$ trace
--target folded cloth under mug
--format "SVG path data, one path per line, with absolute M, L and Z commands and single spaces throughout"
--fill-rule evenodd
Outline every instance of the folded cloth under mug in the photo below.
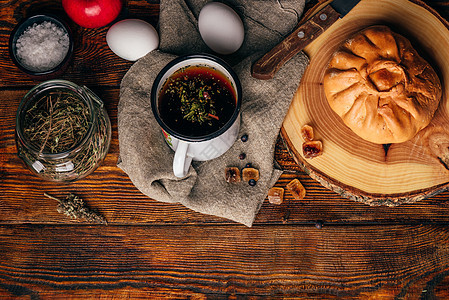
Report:
M 236 140 L 240 129 L 240 119 L 241 97 L 242 93 L 239 78 L 228 64 L 219 58 L 209 54 L 192 54 L 179 57 L 168 63 L 161 71 L 156 78 L 153 85 L 151 93 L 151 104 L 153 113 L 162 130 L 166 142 L 175 152 L 173 163 L 173 169 L 174 175 L 181 178 L 186 176 L 192 161 L 205 161 L 217 158 L 229 150 Z M 230 118 L 213 132 L 208 132 L 196 134 L 189 134 L 177 129 L 173 126 L 168 124 L 167 116 L 162 116 L 161 111 L 161 93 L 167 81 L 171 76 L 180 72 L 184 69 L 192 67 L 203 67 L 218 71 L 220 75 L 224 75 L 223 80 L 227 81 L 229 87 L 231 88 L 235 98 L 235 106 L 231 112 Z M 185 124 L 182 126 L 190 126 Z

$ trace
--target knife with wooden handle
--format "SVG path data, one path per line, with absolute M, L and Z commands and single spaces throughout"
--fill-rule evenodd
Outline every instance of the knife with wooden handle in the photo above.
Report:
M 280 43 L 253 64 L 251 73 L 254 78 L 266 80 L 273 78 L 276 72 L 289 60 L 315 39 L 339 19 L 345 16 L 360 0 L 334 0 L 309 19 L 290 34 Z

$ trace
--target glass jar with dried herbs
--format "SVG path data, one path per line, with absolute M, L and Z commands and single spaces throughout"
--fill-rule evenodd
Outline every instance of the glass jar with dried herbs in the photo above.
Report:
M 111 138 L 111 127 L 109 118 L 101 99 L 86 87 L 82 87 L 66 80 L 49 80 L 34 87 L 25 95 L 19 106 L 16 117 L 16 141 L 18 154 L 32 172 L 47 180 L 61 182 L 70 182 L 85 177 L 96 169 L 103 160 L 108 152 Z

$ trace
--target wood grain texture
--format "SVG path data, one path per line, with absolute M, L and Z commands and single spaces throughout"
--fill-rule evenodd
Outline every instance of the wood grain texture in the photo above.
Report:
M 398 144 L 392 144 L 386 151 L 384 146 L 365 141 L 352 132 L 332 110 L 327 102 L 322 85 L 324 73 L 331 57 L 342 42 L 362 29 L 375 24 L 387 24 L 394 30 L 409 38 L 420 54 L 430 60 L 438 71 L 444 87 L 448 86 L 449 70 L 446 63 L 449 58 L 446 50 L 449 46 L 448 29 L 444 20 L 440 19 L 422 3 L 415 4 L 409 1 L 392 1 L 386 0 L 377 2 L 362 1 L 346 16 L 306 48 L 305 52 L 311 57 L 310 65 L 304 75 L 283 126 L 283 136 L 297 161 L 316 179 L 326 186 L 349 198 L 371 204 L 397 205 L 401 203 L 414 202 L 447 189 L 449 174 L 446 162 L 448 154 L 446 145 L 449 140 L 449 122 L 447 106 L 447 88 L 444 88 L 443 96 L 438 109 L 430 125 L 420 132 L 410 141 Z M 313 159 L 304 159 L 302 152 L 302 140 L 299 130 L 306 123 L 315 128 L 316 138 L 325 144 L 323 156 Z
M 104 228 L 93 226 L 0 226 L 0 248 L 3 254 L 0 266 L 0 295 L 41 297 L 56 296 L 62 292 L 74 295 L 95 295 L 95 290 L 104 295 L 127 292 L 131 295 L 148 291 L 149 295 L 166 296 L 182 294 L 184 299 L 196 293 L 214 298 L 223 297 L 236 297 L 250 293 L 253 297 L 268 298 L 292 295 L 319 299 L 322 294 L 335 297 L 375 295 L 374 291 L 378 289 L 388 297 L 416 299 L 424 295 L 429 296 L 438 288 L 441 296 L 449 296 L 441 284 L 449 272 L 447 264 L 449 257 L 449 249 L 446 245 L 449 239 L 449 233 L 446 227 L 434 226 L 394 226 L 382 229 L 373 226 L 361 227 L 324 227 L 320 230 L 314 227 L 292 226 L 272 226 L 270 231 L 258 226 L 251 229 L 240 229 L 235 226 L 200 227 L 196 226 L 150 227 L 142 226 L 116 226 Z M 21 252 L 20 258 L 15 254 Z
M 77 39 L 73 61 L 62 78 L 90 88 L 103 99 L 111 119 L 113 133 L 110 151 L 102 165 L 85 179 L 69 184 L 46 182 L 32 175 L 17 157 L 14 136 L 14 118 L 20 99 L 37 81 L 29 79 L 12 65 L 6 50 L 10 31 L 22 17 L 38 11 L 51 11 L 63 14 L 58 0 L 32 1 L 18 0 L 0 2 L 0 299 L 283 299 L 388 299 L 449 298 L 449 259 L 447 246 L 449 235 L 449 191 L 413 204 L 405 204 L 398 207 L 372 207 L 346 199 L 322 186 L 304 172 L 289 154 L 280 138 L 276 143 L 275 158 L 286 171 L 275 185 L 283 188 L 292 179 L 299 178 L 308 191 L 302 201 L 295 201 L 287 191 L 283 205 L 272 205 L 265 200 L 252 229 L 225 219 L 196 213 L 178 204 L 161 203 L 140 193 L 125 174 L 116 165 L 119 154 L 117 134 L 117 106 L 121 79 L 132 64 L 117 57 L 106 46 L 104 38 L 109 26 L 98 29 L 83 29 L 68 21 Z M 57 202 L 43 196 L 44 192 L 62 198 L 72 191 L 107 218 L 109 226 L 87 224 L 84 220 L 72 220 L 56 211 Z M 137 17 L 156 25 L 159 13 L 159 1 L 128 0 L 120 18 Z M 427 1 L 445 17 L 449 17 L 449 1 Z
M 0 90 L 0 99 L 10 99 L 0 102 L 0 133 L 1 131 L 0 156 L 0 185 L 2 189 L 0 196 L 1 210 L 0 223 L 80 223 L 56 212 L 57 203 L 43 196 L 44 192 L 62 198 L 71 192 L 80 196 L 94 208 L 104 214 L 110 224 L 166 224 L 231 223 L 225 219 L 199 214 L 180 205 L 160 203 L 141 194 L 134 186 L 125 173 L 116 166 L 119 155 L 116 118 L 119 89 L 97 87 L 92 90 L 104 100 L 111 121 L 113 134 L 110 150 L 105 160 L 96 171 L 84 179 L 68 184 L 62 184 L 45 181 L 33 175 L 25 166 L 17 155 L 14 136 L 15 115 L 19 101 L 26 91 L 21 89 Z M 306 175 L 287 152 L 280 139 L 276 149 L 276 158 L 280 165 L 287 170 L 276 185 L 285 188 L 286 184 L 295 178 L 299 178 L 307 190 L 306 198 L 301 201 L 294 200 L 291 194 L 286 191 L 284 203 L 280 206 L 272 205 L 265 201 L 257 217 L 256 224 L 265 223 L 310 223 L 314 223 L 319 220 L 329 224 L 352 222 L 358 223 L 369 222 L 393 223 L 398 224 L 416 222 L 434 222 L 445 223 L 449 221 L 449 204 L 445 201 L 447 194 L 441 194 L 417 205 L 401 206 L 393 210 L 380 207 L 371 207 L 341 198 L 336 193 L 322 189 L 320 184 Z M 438 209 L 430 216 L 426 212 L 430 203 L 438 203 Z
M 96 29 L 82 28 L 68 18 L 62 8 L 61 0 L 48 0 L 44 1 L 0 1 L 0 8 L 0 54 L 0 69 L 6 76 L 1 76 L 1 86 L 33 86 L 40 81 L 29 78 L 13 65 L 8 52 L 8 42 L 10 32 L 21 19 L 37 13 L 52 13 L 58 15 L 67 22 L 74 36 L 74 51 L 73 58 L 67 70 L 60 78 L 89 86 L 106 85 L 119 86 L 122 77 L 133 63 L 119 58 L 108 48 L 105 38 L 107 31 L 112 24 Z M 130 0 L 121 12 L 117 19 L 136 18 L 142 19 L 157 27 L 159 8 L 159 2 L 154 0 Z

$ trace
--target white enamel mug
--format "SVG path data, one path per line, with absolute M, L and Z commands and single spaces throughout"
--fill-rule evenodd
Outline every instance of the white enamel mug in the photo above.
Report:
M 158 123 L 161 127 L 164 138 L 167 143 L 175 152 L 173 163 L 173 171 L 175 176 L 180 178 L 185 177 L 193 160 L 198 161 L 207 161 L 218 157 L 225 153 L 235 142 L 239 133 L 240 123 L 241 93 L 242 94 L 240 81 L 235 73 L 228 64 L 219 58 L 208 54 L 193 54 L 179 57 L 167 64 L 161 71 L 156 78 L 151 91 L 151 104 L 153 113 Z M 222 73 L 229 82 L 235 95 L 235 108 L 231 117 L 224 125 L 214 132 L 203 135 L 191 136 L 185 135 L 178 132 L 168 126 L 161 116 L 159 110 L 159 94 L 167 79 L 174 73 L 180 69 L 188 66 L 203 66 L 215 69 Z

